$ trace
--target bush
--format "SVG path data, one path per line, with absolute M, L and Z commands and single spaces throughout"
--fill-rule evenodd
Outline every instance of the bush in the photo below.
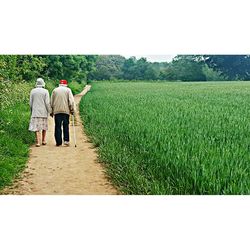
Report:
M 85 86 L 85 83 L 79 83 L 74 81 L 70 83 L 69 82 L 68 86 L 72 91 L 73 95 L 77 94 L 81 92 Z
M 31 83 L 27 83 L 23 82 L 15 84 L 10 82 L 6 82 L 4 83 L 0 83 L 0 110 L 2 110 L 14 105 L 17 103 L 28 103 L 29 101 L 29 95 L 30 91 L 32 88 L 33 84 Z

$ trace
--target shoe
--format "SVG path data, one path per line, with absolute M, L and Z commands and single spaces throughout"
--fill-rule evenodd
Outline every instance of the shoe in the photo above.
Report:
M 61 146 L 63 144 L 56 144 L 57 147 Z
M 64 144 L 65 146 L 69 146 L 69 142 L 67 141 L 65 141 Z
M 47 143 L 46 142 L 42 142 L 42 145 L 46 145 Z
M 40 147 L 40 144 L 38 143 L 37 142 L 36 147 Z

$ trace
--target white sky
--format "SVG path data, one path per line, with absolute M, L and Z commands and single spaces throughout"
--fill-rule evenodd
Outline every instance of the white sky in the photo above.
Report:
M 147 61 L 154 62 L 169 62 L 177 55 L 134 55 L 136 58 L 138 59 L 142 57 L 148 58 L 147 59 Z M 133 56 L 133 55 L 122 55 L 127 58 L 128 58 L 132 56 Z

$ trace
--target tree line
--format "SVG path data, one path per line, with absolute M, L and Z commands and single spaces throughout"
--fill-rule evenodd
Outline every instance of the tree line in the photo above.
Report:
M 96 58 L 95 70 L 90 73 L 89 78 L 95 80 L 114 80 L 118 79 L 125 80 L 155 80 L 188 81 L 210 81 L 233 80 L 250 80 L 250 57 L 247 55 L 178 55 L 170 62 L 149 62 L 144 58 L 137 59 L 133 57 L 126 59 L 125 57 L 118 55 L 101 55 Z
M 78 82 L 96 80 L 153 80 L 188 81 L 209 81 L 232 80 L 250 80 L 250 55 L 178 55 L 170 62 L 150 62 L 145 58 L 136 59 L 135 57 L 126 58 L 119 55 L 0 55 L 0 82 L 7 81 L 17 82 L 22 80 L 26 81 L 30 81 L 40 77 L 47 79 L 55 80 L 64 78 L 69 81 L 74 80 Z
M 25 81 L 30 81 L 40 77 L 47 79 L 55 80 L 60 79 L 66 79 L 70 81 L 74 80 L 79 82 L 86 81 L 88 75 L 94 68 L 95 64 L 96 56 L 92 55 L 0 55 L 0 81 L 7 81 L 16 82 L 24 80 Z

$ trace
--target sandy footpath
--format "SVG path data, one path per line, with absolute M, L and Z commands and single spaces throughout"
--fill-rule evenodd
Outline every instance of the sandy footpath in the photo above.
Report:
M 89 91 L 90 87 L 88 84 L 83 91 L 74 97 L 77 105 L 76 121 L 75 124 L 77 143 L 77 148 L 74 145 L 72 118 L 70 124 L 70 139 L 71 145 L 68 147 L 63 146 L 59 147 L 55 147 L 54 134 L 54 121 L 50 116 L 49 121 L 49 129 L 47 133 L 47 145 L 39 147 L 31 146 L 30 156 L 26 168 L 19 178 L 15 181 L 13 185 L 3 190 L 3 194 L 71 194 L 118 194 L 117 190 L 110 184 L 104 172 L 104 168 L 97 160 L 97 154 L 92 144 L 88 142 L 88 139 L 83 130 L 82 122 L 81 122 L 79 114 L 78 105 L 82 97 Z

